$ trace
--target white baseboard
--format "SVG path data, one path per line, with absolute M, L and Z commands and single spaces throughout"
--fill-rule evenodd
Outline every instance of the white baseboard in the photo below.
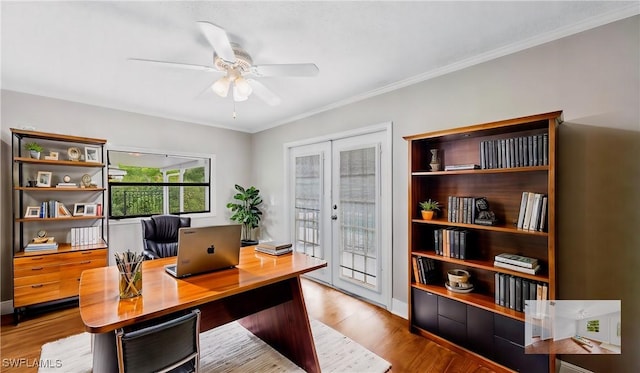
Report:
M 0 303 L 0 313 L 3 315 L 7 314 L 11 314 L 14 312 L 13 305 L 13 300 L 8 300 Z
M 557 373 L 594 373 L 591 371 L 586 369 L 569 363 L 558 359 L 556 361 L 556 367 Z
M 390 311 L 391 313 L 396 315 L 405 319 L 408 319 L 408 304 L 405 302 L 400 301 L 396 299 L 392 298 L 392 302 Z

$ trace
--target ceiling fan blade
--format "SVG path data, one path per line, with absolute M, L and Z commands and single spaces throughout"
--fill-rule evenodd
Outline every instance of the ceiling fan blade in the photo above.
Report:
M 161 61 L 142 59 L 132 58 L 128 58 L 129 61 L 146 63 L 147 64 L 154 64 L 160 66 L 187 69 L 201 71 L 209 72 L 214 71 L 220 71 L 213 67 L 198 65 L 171 62 Z
M 259 76 L 282 76 L 301 77 L 316 76 L 319 72 L 318 67 L 312 63 L 304 63 L 302 64 L 276 64 L 258 65 L 254 65 L 251 70 L 254 75 Z
M 228 62 L 236 62 L 236 57 L 227 34 L 225 30 L 218 26 L 208 22 L 202 21 L 197 21 L 198 25 L 218 56 Z
M 253 79 L 247 79 L 247 81 L 253 89 L 252 93 L 271 106 L 276 106 L 280 104 L 282 100 L 278 96 L 265 86 L 261 83 Z

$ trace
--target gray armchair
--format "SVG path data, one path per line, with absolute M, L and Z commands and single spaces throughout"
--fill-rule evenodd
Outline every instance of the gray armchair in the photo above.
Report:
M 167 257 L 177 255 L 178 231 L 180 227 L 190 227 L 191 218 L 187 217 L 182 217 L 175 215 L 155 215 L 148 219 L 141 220 L 142 227 L 143 247 L 143 253 L 146 259 L 154 259 Z

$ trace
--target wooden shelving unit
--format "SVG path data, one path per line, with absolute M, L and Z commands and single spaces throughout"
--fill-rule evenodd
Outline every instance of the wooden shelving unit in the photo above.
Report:
M 104 147 L 106 140 L 18 129 L 11 129 L 13 162 L 12 182 L 13 188 L 13 249 L 14 315 L 16 323 L 30 306 L 45 306 L 51 303 L 77 297 L 79 277 L 83 270 L 108 265 L 108 220 L 104 214 L 81 216 L 53 216 L 33 217 L 24 215 L 27 206 L 40 207 L 44 201 L 62 201 L 71 211 L 76 203 L 86 203 L 106 206 Z M 25 247 L 39 231 L 44 231 L 59 244 L 56 250 L 25 251 Z M 71 245 L 70 232 L 72 228 L 95 227 L 99 233 L 95 243 L 82 242 Z M 75 154 L 80 154 L 86 146 L 98 152 L 99 159 L 92 161 L 70 159 L 69 149 L 74 148 Z M 51 172 L 51 186 L 39 187 L 27 184 L 40 171 Z M 23 146 L 28 142 L 37 142 L 46 149 L 40 158 L 31 158 Z M 65 175 L 69 175 L 76 187 L 56 187 L 57 183 L 62 182 Z M 91 184 L 83 185 L 82 178 L 85 174 L 91 176 Z M 52 152 L 58 152 L 58 159 L 42 159 Z
M 495 366 L 520 371 L 554 371 L 554 356 L 524 354 L 524 312 L 496 304 L 496 274 L 512 276 L 547 285 L 549 300 L 556 297 L 555 253 L 556 237 L 556 167 L 557 127 L 562 121 L 562 112 L 559 111 L 447 130 L 407 136 L 409 155 L 409 249 L 409 326 L 411 331 L 458 348 L 462 351 L 482 357 Z M 507 167 L 446 171 L 430 171 L 431 150 L 437 148 L 442 169 L 447 165 L 470 164 L 481 164 L 483 142 L 544 135 L 547 139 L 546 165 L 521 165 L 511 164 Z M 486 197 L 497 219 L 496 225 L 450 222 L 448 218 L 448 196 L 475 197 Z M 531 231 L 516 228 L 523 191 L 543 194 L 548 197 L 547 228 L 543 231 Z M 464 229 L 471 235 L 466 249 L 466 260 L 436 254 L 434 231 L 449 227 Z M 494 257 L 501 253 L 517 254 L 538 259 L 542 269 L 534 275 L 494 266 Z M 449 269 L 464 269 L 470 273 L 474 289 L 468 293 L 456 293 L 445 288 Z M 413 258 L 428 258 L 435 263 L 436 280 L 426 285 L 414 277 Z M 438 200 L 444 208 L 435 220 L 421 220 L 419 203 L 428 199 Z

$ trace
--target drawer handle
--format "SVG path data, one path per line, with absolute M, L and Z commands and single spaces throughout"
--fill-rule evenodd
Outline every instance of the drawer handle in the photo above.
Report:
M 93 252 L 89 251 L 86 251 L 81 253 L 83 255 L 87 254 L 91 254 Z
M 35 267 L 31 269 L 34 271 L 43 270 L 43 267 Z
M 90 264 L 91 262 L 91 260 L 86 261 L 81 262 L 79 263 L 83 265 L 86 264 Z
M 43 287 L 43 284 L 35 284 L 37 285 L 32 285 L 32 288 L 39 288 Z
M 35 257 L 30 259 L 33 261 L 36 260 L 41 260 L 45 258 L 43 257 Z

